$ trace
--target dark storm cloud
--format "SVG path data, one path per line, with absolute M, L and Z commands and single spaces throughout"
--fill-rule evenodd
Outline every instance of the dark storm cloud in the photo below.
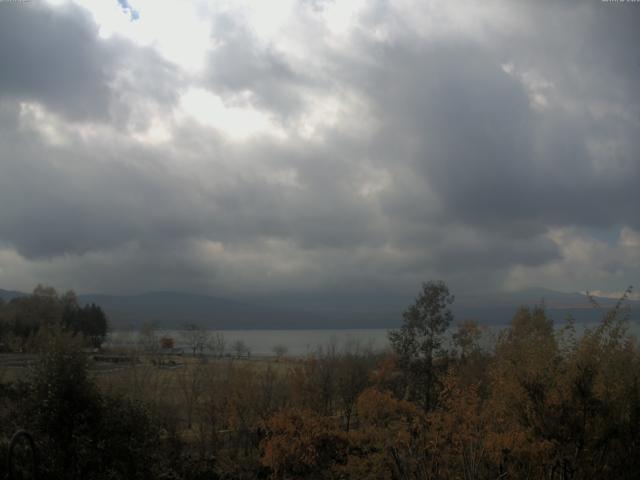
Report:
M 152 48 L 138 48 L 121 39 L 100 40 L 88 14 L 75 7 L 16 9 L 0 17 L 0 60 L 11 68 L 0 70 L 0 245 L 18 252 L 27 263 L 54 265 L 62 282 L 80 279 L 93 290 L 146 288 L 249 291 L 324 290 L 332 293 L 378 289 L 401 292 L 429 277 L 446 278 L 465 288 L 499 286 L 513 267 L 534 268 L 557 263 L 567 252 L 548 233 L 556 228 L 610 229 L 625 225 L 639 229 L 640 175 L 638 32 L 640 11 L 596 4 L 532 4 L 508 7 L 518 22 L 518 29 L 486 28 L 479 37 L 453 28 L 435 32 L 414 27 L 387 2 L 376 2 L 357 18 L 359 25 L 338 48 L 324 35 L 307 39 L 317 56 L 306 63 L 289 57 L 277 44 L 260 41 L 242 19 L 228 12 L 213 18 L 212 46 L 204 74 L 193 77 L 161 58 Z M 260 134 L 241 141 L 229 141 L 223 134 L 191 120 L 173 121 L 171 111 L 184 91 L 197 83 L 234 105 L 246 102 L 269 114 L 287 133 L 283 139 Z M 101 120 L 106 132 L 89 134 L 71 129 L 58 141 L 46 140 L 47 119 L 27 123 L 19 103 L 34 101 L 76 123 Z M 295 130 L 306 121 L 312 97 L 322 107 L 332 95 L 347 114 L 319 126 L 310 138 Z M 126 134 L 145 132 L 155 117 L 168 118 L 173 140 L 166 143 L 140 142 Z M 623 268 L 622 256 L 612 255 L 602 270 Z M 319 16 L 330 3 L 312 2 L 308 8 Z M 52 279 L 56 272 L 40 267 Z
M 433 252 L 432 264 L 444 275 L 454 272 L 465 273 L 472 265 L 474 270 L 497 270 L 511 266 L 515 264 L 532 266 L 544 264 L 552 260 L 560 258 L 556 245 L 547 238 L 536 236 L 515 240 L 499 233 L 479 235 L 468 232 L 462 232 L 462 238 L 454 232 L 448 232 L 446 236 Z
M 190 236 L 198 219 L 189 218 L 193 211 L 202 216 L 207 207 L 196 203 L 197 196 L 191 184 L 186 185 L 154 163 L 161 153 L 142 151 L 131 146 L 120 148 L 116 158 L 106 149 L 107 145 L 93 145 L 88 148 L 74 142 L 70 148 L 54 147 L 44 144 L 34 135 L 26 146 L 17 134 L 2 133 L 1 137 L 3 146 L 2 174 L 0 181 L 0 238 L 26 257 L 39 258 L 113 248 L 135 239 L 145 242 L 170 242 L 177 237 Z M 152 164 L 149 157 L 155 157 Z
M 0 101 L 14 100 L 38 102 L 74 121 L 96 120 L 106 122 L 116 117 L 130 114 L 130 106 L 126 105 L 130 91 L 144 90 L 145 96 L 162 103 L 168 103 L 175 100 L 175 69 L 166 62 L 161 60 L 153 50 L 136 47 L 121 39 L 101 40 L 98 35 L 98 28 L 88 12 L 71 4 L 53 8 L 41 2 L 32 2 L 20 8 L 8 8 L 4 4 L 0 16 Z M 129 73 L 129 77 L 117 76 L 123 72 Z
M 379 139 L 386 156 L 381 162 L 391 162 L 392 154 L 412 145 L 408 155 L 392 162 L 409 162 L 411 175 L 419 174 L 424 182 L 424 190 L 435 194 L 440 208 L 431 219 L 446 222 L 461 222 L 481 229 L 500 230 L 514 237 L 542 233 L 551 226 L 572 225 L 609 226 L 622 223 L 638 227 L 640 220 L 633 207 L 640 201 L 637 187 L 640 176 L 640 143 L 633 133 L 638 128 L 637 89 L 630 88 L 629 77 L 636 78 L 640 69 L 607 70 L 612 63 L 604 56 L 601 67 L 595 69 L 590 62 L 599 62 L 599 52 L 590 58 L 568 55 L 574 49 L 550 48 L 539 51 L 534 38 L 522 43 L 522 50 L 512 52 L 501 44 L 495 45 L 448 37 L 422 41 L 405 37 L 400 42 L 380 45 L 364 39 L 362 50 L 373 54 L 355 80 L 377 107 L 383 124 Z M 611 52 L 618 48 L 629 51 L 632 37 L 638 40 L 637 29 L 621 14 L 607 20 L 612 36 L 607 39 L 600 24 L 596 35 L 582 27 L 579 17 L 568 17 L 566 23 L 549 28 L 541 20 L 537 34 L 545 42 L 548 35 L 583 43 L 582 49 Z M 549 98 L 549 105 L 539 109 L 533 108 L 524 80 L 507 73 L 503 63 L 513 58 L 517 64 L 528 55 L 554 58 L 556 63 L 529 64 L 528 68 L 538 68 L 554 82 L 561 80 L 555 87 L 557 98 L 575 105 L 555 104 L 556 98 Z M 425 209 L 418 197 L 406 202 L 393 191 L 386 205 L 391 215 L 403 215 L 401 209 Z M 589 19 L 597 24 L 599 12 L 589 12 Z M 601 87 L 583 91 L 579 88 L 585 84 Z M 352 76 L 355 69 L 348 63 L 344 67 Z M 588 150 L 600 143 L 606 145 L 600 150 Z M 580 78 L 586 70 L 593 78 Z M 576 72 L 568 80 L 565 71 Z M 627 12 L 637 19 L 639 12 Z M 613 44 L 603 49 L 601 42 Z M 611 76 L 610 88 L 604 85 Z
M 531 180 L 533 148 L 531 134 L 533 121 L 526 94 L 518 83 L 507 75 L 493 59 L 472 45 L 450 45 L 438 43 L 416 51 L 411 48 L 394 47 L 383 51 L 375 68 L 391 71 L 393 75 L 385 75 L 382 71 L 364 75 L 376 79 L 376 83 L 367 86 L 369 94 L 376 103 L 384 124 L 381 141 L 401 149 L 403 141 L 413 145 L 409 158 L 399 160 L 409 162 L 411 175 L 419 174 L 425 184 L 424 188 L 434 191 L 441 205 L 439 215 L 450 220 L 481 225 L 499 223 L 530 207 L 531 199 L 527 197 Z
M 640 92 L 634 87 L 640 77 L 637 50 L 631 46 L 636 45 L 640 35 L 637 26 L 640 16 L 640 10 L 630 3 L 611 6 L 604 2 L 545 2 L 545 5 L 523 4 L 522 15 L 528 18 L 528 28 L 508 36 L 498 34 L 495 39 L 497 43 L 491 47 L 513 61 L 536 66 L 545 71 L 553 72 L 553 80 L 565 95 L 592 101 L 596 99 L 625 105 L 628 112 L 637 117 L 640 112 Z M 637 101 L 629 103 L 632 98 Z
M 221 223 L 218 236 L 232 242 L 259 237 L 269 237 L 289 239 L 305 249 L 340 248 L 349 249 L 357 245 L 369 245 L 381 242 L 374 210 L 365 202 L 355 198 L 352 186 L 346 176 L 348 172 L 317 157 L 312 156 L 304 159 L 305 165 L 298 165 L 299 170 L 310 168 L 308 164 L 319 163 L 331 178 L 327 178 L 325 182 L 317 178 L 298 187 L 289 187 L 277 184 L 267 184 L 259 178 L 241 179 L 230 188 L 213 193 L 220 209 L 216 223 Z M 292 152 L 281 152 L 284 157 Z M 302 157 L 306 154 L 299 152 Z
M 99 118 L 107 118 L 112 93 L 108 85 L 118 52 L 109 48 L 97 39 L 97 27 L 92 23 L 88 13 L 77 7 L 67 5 L 53 10 L 38 2 L 32 2 L 23 8 L 3 8 L 0 17 L 0 99 L 11 97 L 40 101 L 74 119 Z
M 173 166 L 178 161 L 171 152 L 138 146 L 135 142 L 112 145 L 110 141 L 83 144 L 77 137 L 65 145 L 49 145 L 34 134 L 27 144 L 21 132 L 5 130 L 0 136 L 4 149 L 3 174 L 0 178 L 0 204 L 13 207 L 0 209 L 0 238 L 26 257 L 35 259 L 114 248 L 132 241 L 161 245 L 191 238 L 201 238 L 233 244 L 249 244 L 254 248 L 260 239 L 290 239 L 304 248 L 337 248 L 380 241 L 375 231 L 375 219 L 369 206 L 353 197 L 351 174 L 335 159 L 323 159 L 320 151 L 311 156 L 308 152 L 266 146 L 250 150 L 227 148 L 222 159 L 212 159 L 210 166 L 199 166 L 199 180 L 183 174 Z M 301 186 L 289 186 L 265 181 L 260 171 L 252 173 L 224 165 L 269 151 L 274 158 L 264 169 L 268 171 L 288 162 L 300 170 L 309 170 L 300 176 Z M 178 151 L 189 152 L 189 137 L 176 141 Z M 191 133 L 204 138 L 208 132 L 191 125 Z

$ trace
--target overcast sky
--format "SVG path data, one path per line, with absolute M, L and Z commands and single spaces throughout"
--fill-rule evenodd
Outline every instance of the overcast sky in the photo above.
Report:
M 30 290 L 39 282 L 83 292 L 135 293 L 153 290 L 178 290 L 236 297 L 250 296 L 414 293 L 422 280 L 445 279 L 455 291 L 502 290 L 538 286 L 567 291 L 596 290 L 615 292 L 640 281 L 640 3 L 513 1 L 310 0 L 264 1 L 79 0 L 50 2 L 34 0 L 27 3 L 0 2 L 0 288 Z

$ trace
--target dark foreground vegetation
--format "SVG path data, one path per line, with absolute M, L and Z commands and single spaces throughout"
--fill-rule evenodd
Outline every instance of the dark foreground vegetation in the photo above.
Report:
M 624 298 L 612 309 L 603 313 L 601 323 L 579 334 L 570 319 L 556 327 L 541 307 L 518 309 L 509 325 L 490 344 L 483 338 L 488 332 L 471 321 L 458 322 L 449 338 L 452 298 L 445 284 L 429 281 L 405 314 L 402 328 L 389 334 L 393 350 L 381 355 L 356 344 L 325 348 L 304 359 L 244 360 L 198 356 L 181 359 L 181 368 L 163 369 L 162 362 L 143 360 L 113 371 L 95 372 L 85 348 L 98 343 L 97 315 L 77 307 L 74 322 L 62 306 L 66 300 L 48 289 L 37 289 L 29 302 L 40 307 L 29 318 L 30 331 L 23 337 L 15 327 L 25 323 L 19 304 L 0 305 L 0 320 L 6 347 L 39 354 L 27 374 L 10 378 L 6 371 L 0 389 L 0 455 L 6 456 L 10 434 L 21 428 L 33 433 L 40 459 L 40 478 L 55 479 L 513 479 L 640 479 L 640 354 L 637 341 L 628 332 Z

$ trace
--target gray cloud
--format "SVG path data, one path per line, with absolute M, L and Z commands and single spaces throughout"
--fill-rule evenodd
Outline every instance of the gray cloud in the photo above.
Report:
M 458 221 L 482 228 L 499 229 L 513 235 L 542 233 L 550 226 L 571 224 L 605 226 L 623 223 L 638 226 L 638 217 L 633 206 L 639 201 L 637 184 L 640 177 L 639 144 L 632 132 L 637 126 L 638 118 L 623 119 L 610 114 L 600 118 L 582 116 L 554 104 L 542 111 L 532 109 L 524 84 L 503 70 L 496 53 L 476 46 L 447 39 L 415 49 L 411 46 L 381 46 L 373 69 L 362 74 L 363 82 L 383 121 L 379 139 L 387 162 L 389 151 L 401 151 L 411 144 L 411 152 L 405 158 L 393 160 L 411 163 L 410 174 L 419 174 L 424 181 L 424 189 L 435 193 L 441 207 L 435 216 L 442 222 Z M 623 100 L 609 107 L 623 109 L 626 102 L 633 102 L 635 91 Z M 389 204 L 390 214 L 399 215 L 394 192 Z M 608 99 L 596 97 L 575 102 L 606 103 Z M 599 143 L 603 144 L 602 150 L 588 151 Z M 413 208 L 421 208 L 421 202 L 412 199 Z
M 302 100 L 299 90 L 310 87 L 315 82 L 308 72 L 297 71 L 275 47 L 268 45 L 261 45 L 247 26 L 229 15 L 221 15 L 214 20 L 212 41 L 217 45 L 209 55 L 205 84 L 211 89 L 224 95 L 233 95 L 248 91 L 252 92 L 254 102 L 258 105 L 270 109 L 278 115 L 286 117 L 290 112 L 300 110 Z
M 97 39 L 97 28 L 92 22 L 88 13 L 77 7 L 67 5 L 53 10 L 36 1 L 24 8 L 3 8 L 0 17 L 0 57 L 3 67 L 0 73 L 0 98 L 8 97 L 38 100 L 74 119 L 100 118 L 106 120 L 112 93 L 109 88 L 111 70 L 117 58 L 118 51 L 109 48 Z
M 589 276 L 579 249 L 593 240 L 588 232 L 602 230 L 617 242 L 615 233 L 623 226 L 640 229 L 639 93 L 640 65 L 634 52 L 640 10 L 593 4 L 504 6 L 519 26 L 511 30 L 496 21 L 477 34 L 442 25 L 437 32 L 418 29 L 386 2 L 372 4 L 356 18 L 359 25 L 337 48 L 313 21 L 330 4 L 313 2 L 299 22 L 307 22 L 314 55 L 307 65 L 278 46 L 260 41 L 242 19 L 230 13 L 212 17 L 213 37 L 205 71 L 197 76 L 180 70 L 151 48 L 140 48 L 122 39 L 101 40 L 89 15 L 78 7 L 20 8 L 0 17 L 0 60 L 10 68 L 0 70 L 0 246 L 18 254 L 10 271 L 91 290 L 181 289 L 243 293 L 405 291 L 428 277 L 446 278 L 461 289 L 499 287 L 528 273 L 533 281 L 573 288 L 557 276 Z M 267 114 L 287 133 L 283 139 L 260 134 L 235 142 L 193 120 L 177 120 L 172 116 L 182 93 L 196 84 L 237 103 L 250 90 L 249 104 Z M 599 260 L 591 278 L 606 283 L 638 275 L 636 248 L 598 243 Z M 310 137 L 295 129 L 310 116 L 309 97 L 323 105 L 336 97 L 337 119 L 323 118 Z M 169 143 L 145 143 L 131 136 L 146 132 L 156 118 L 166 119 L 173 138 Z M 18 102 L 39 103 L 59 117 L 30 120 Z M 579 227 L 574 237 L 556 233 Z
M 130 95 L 136 93 L 163 104 L 175 101 L 178 74 L 173 66 L 160 59 L 152 49 L 136 47 L 129 42 L 118 38 L 103 40 L 98 37 L 98 28 L 88 12 L 71 4 L 52 8 L 40 2 L 32 2 L 22 8 L 4 4 L 0 17 L 0 80 L 0 100 L 36 101 L 74 121 L 121 121 L 131 115 Z

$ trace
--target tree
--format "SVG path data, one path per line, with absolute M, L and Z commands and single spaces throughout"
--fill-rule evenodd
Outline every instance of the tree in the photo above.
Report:
M 346 465 L 337 467 L 344 476 L 338 478 L 364 479 L 371 480 L 378 479 L 393 480 L 443 478 L 430 473 L 434 470 L 429 464 L 429 450 L 431 446 L 427 444 L 427 416 L 416 403 L 396 399 L 390 392 L 370 388 L 363 391 L 357 399 L 357 407 L 359 427 L 349 432 L 349 454 Z
M 400 330 L 389 331 L 389 339 L 393 349 L 398 356 L 398 364 L 405 376 L 407 396 L 421 404 L 427 410 L 433 408 L 437 397 L 436 386 L 437 381 L 435 360 L 441 349 L 443 335 L 453 319 L 453 315 L 449 308 L 454 299 L 445 283 L 441 281 L 431 281 L 423 283 L 421 292 L 413 304 L 409 306 L 403 315 L 404 322 Z
M 277 344 L 272 347 L 272 350 L 278 361 L 288 353 L 288 347 L 285 345 L 281 344 Z
M 106 316 L 103 310 L 97 305 L 93 303 L 81 308 L 81 315 L 80 332 L 90 343 L 95 348 L 99 348 L 105 340 L 108 329 L 108 325 Z
M 98 305 L 92 303 L 81 307 L 75 293 L 71 290 L 59 297 L 55 289 L 38 285 L 30 296 L 14 298 L 4 309 L 5 329 L 21 340 L 21 349 L 28 346 L 30 338 L 35 337 L 40 329 L 60 325 L 67 331 L 74 335 L 80 334 L 92 346 L 99 347 L 106 338 L 108 327 L 106 315 Z
M 75 293 L 69 290 L 60 300 L 63 306 L 62 317 L 62 323 L 65 329 L 69 331 L 75 335 L 79 334 L 83 336 L 92 347 L 99 348 L 105 340 L 108 329 L 108 324 L 106 316 L 103 310 L 95 302 L 81 307 L 78 303 Z
M 226 346 L 226 342 L 224 336 L 221 332 L 216 332 L 210 335 L 208 347 L 214 356 L 223 358 Z
M 452 335 L 452 339 L 455 346 L 457 347 L 459 356 L 462 361 L 468 359 L 476 354 L 481 350 L 480 341 L 485 330 L 473 320 L 465 320 L 457 326 L 456 330 Z
M 51 326 L 59 323 L 62 315 L 62 305 L 54 288 L 38 285 L 31 295 L 27 296 L 14 298 L 8 305 L 9 308 L 8 317 L 12 332 L 15 336 L 21 339 L 21 350 L 27 345 L 27 339 L 35 335 L 42 326 Z
M 192 425 L 193 416 L 200 397 L 203 393 L 204 387 L 204 380 L 205 372 L 202 363 L 196 362 L 194 363 L 186 363 L 183 368 L 179 369 L 177 375 L 177 382 L 184 401 L 185 412 L 187 417 L 187 427 L 190 429 Z
M 239 358 L 246 354 L 247 356 L 251 353 L 250 352 L 244 341 L 240 340 L 238 340 L 233 343 L 231 348 L 237 358 Z
M 167 468 L 163 463 L 166 457 L 160 446 L 160 430 L 145 406 L 121 397 L 104 396 L 87 369 L 87 358 L 80 352 L 81 343 L 79 338 L 62 329 L 60 325 L 42 327 L 38 333 L 44 340 L 39 357 L 29 372 L 28 381 L 20 381 L 17 386 L 22 394 L 14 414 L 18 424 L 32 432 L 37 443 L 41 461 L 39 478 L 57 479 L 109 479 L 113 480 L 157 478 Z
M 7 342 L 7 336 L 11 331 L 10 325 L 8 321 L 8 312 L 6 307 L 6 303 L 3 298 L 0 297 L 0 342 L 4 343 Z
M 337 360 L 335 367 L 337 371 L 336 387 L 338 402 L 344 418 L 344 427 L 347 432 L 350 430 L 352 418 L 355 411 L 355 406 L 359 395 L 364 391 L 368 384 L 371 359 L 372 355 L 370 350 L 363 350 L 357 342 L 350 342 Z
M 142 325 L 140 329 L 138 340 L 141 347 L 146 351 L 153 354 L 158 353 L 159 347 L 159 338 L 157 332 L 157 328 L 155 324 L 151 322 L 145 321 Z
M 290 379 L 294 404 L 313 411 L 322 416 L 331 415 L 334 410 L 336 398 L 337 364 L 337 355 L 335 344 L 331 344 L 326 348 L 320 348 L 306 359 L 293 367 L 290 373 Z
M 332 471 L 336 466 L 345 462 L 347 442 L 345 436 L 332 419 L 320 416 L 308 410 L 296 409 L 285 409 L 271 417 L 265 424 L 266 436 L 261 445 L 262 455 L 261 460 L 262 464 L 270 469 L 272 479 L 279 479 L 336 478 Z
M 457 375 L 466 381 L 470 385 L 485 380 L 489 358 L 488 352 L 483 349 L 481 345 L 483 336 L 487 332 L 487 327 L 480 325 L 473 320 L 465 320 L 457 325 L 457 327 L 451 336 L 452 343 L 455 350 L 451 356 L 452 363 Z
M 437 465 L 440 478 L 461 478 L 468 479 L 495 478 L 488 469 L 491 443 L 490 418 L 481 396 L 479 383 L 470 383 L 468 379 L 460 377 L 451 369 L 443 379 L 439 400 L 439 408 L 429 414 L 429 432 L 431 448 L 428 453 L 433 460 L 432 464 Z
M 184 327 L 183 337 L 184 341 L 191 351 L 194 357 L 199 354 L 202 355 L 205 349 L 210 343 L 210 333 L 199 325 L 192 323 L 186 323 Z
M 23 403 L 19 407 L 21 415 L 36 434 L 48 437 L 45 469 L 57 472 L 63 472 L 73 478 L 70 474 L 82 469 L 86 460 L 79 458 L 79 453 L 84 445 L 88 444 L 92 426 L 99 421 L 100 398 L 97 388 L 89 377 L 86 366 L 86 357 L 79 352 L 77 341 L 59 327 L 44 327 L 39 334 L 46 335 L 42 353 L 30 372 Z M 50 474 L 47 478 L 57 478 Z

